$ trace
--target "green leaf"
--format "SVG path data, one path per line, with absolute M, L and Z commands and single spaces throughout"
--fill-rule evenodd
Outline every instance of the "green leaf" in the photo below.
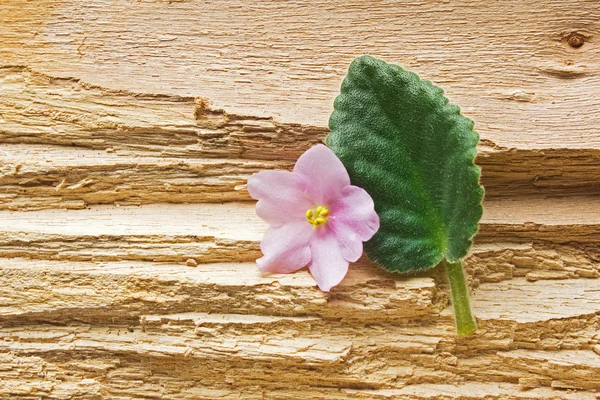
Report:
M 381 220 L 380 230 L 365 246 L 368 256 L 387 270 L 402 272 L 429 269 L 445 259 L 452 264 L 467 255 L 482 214 L 483 187 L 479 184 L 480 170 L 474 163 L 479 136 L 473 129 L 473 122 L 460 114 L 460 108 L 449 103 L 440 88 L 399 67 L 368 56 L 362 56 L 353 61 L 334 104 L 335 109 L 329 121 L 331 131 L 326 142 L 347 168 L 353 184 L 365 189 L 372 197 Z

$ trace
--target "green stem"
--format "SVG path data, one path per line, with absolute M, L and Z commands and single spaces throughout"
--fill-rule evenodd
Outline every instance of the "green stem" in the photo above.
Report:
M 459 336 L 464 336 L 474 332 L 477 328 L 476 322 L 471 310 L 469 295 L 469 289 L 466 280 L 463 267 L 461 261 L 454 263 L 444 261 L 448 275 L 452 297 L 452 302 L 454 309 L 454 315 L 457 332 Z

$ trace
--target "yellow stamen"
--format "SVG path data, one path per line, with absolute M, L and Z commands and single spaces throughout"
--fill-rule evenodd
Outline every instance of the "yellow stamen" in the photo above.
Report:
M 326 223 L 328 219 L 330 212 L 328 208 L 324 206 L 319 206 L 315 208 L 307 210 L 305 214 L 308 222 L 316 228 L 317 227 Z

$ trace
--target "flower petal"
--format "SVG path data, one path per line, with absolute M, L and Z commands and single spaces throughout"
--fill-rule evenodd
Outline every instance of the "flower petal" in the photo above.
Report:
M 336 241 L 334 236 L 327 233 L 316 235 L 312 238 L 310 246 L 312 255 L 312 259 L 309 265 L 309 269 L 319 287 L 323 291 L 328 292 L 334 286 L 340 283 L 345 276 L 348 270 L 349 262 L 343 257 L 339 246 Z
M 348 185 L 342 189 L 340 196 L 331 206 L 331 216 L 336 218 L 336 224 L 340 223 L 345 225 L 357 233 L 362 241 L 367 241 L 378 231 L 380 224 L 379 217 L 375 211 L 373 201 L 369 194 L 363 189 L 356 186 Z
M 331 233 L 335 238 L 340 248 L 341 253 L 345 260 L 352 262 L 357 261 L 361 256 L 363 252 L 363 244 L 360 235 L 351 227 L 344 223 L 333 218 L 329 218 L 329 222 Z
M 253 198 L 259 200 L 256 207 L 256 212 L 258 216 L 272 226 L 280 226 L 290 221 L 305 221 L 306 217 L 305 212 L 314 206 L 304 195 L 306 184 L 303 178 L 297 174 L 286 171 L 262 171 L 251 176 L 248 180 L 248 191 Z
M 344 187 L 350 184 L 350 178 L 343 164 L 331 150 L 324 145 L 319 144 L 306 151 L 297 161 L 293 171 L 297 174 L 302 176 L 307 183 L 306 190 L 309 198 L 317 205 L 327 205 L 336 198 Z
M 282 273 L 289 273 L 297 270 L 307 265 L 311 260 L 311 251 L 309 246 L 309 242 L 314 232 L 314 228 L 306 221 L 299 221 L 297 222 L 291 222 L 278 227 L 270 227 L 267 231 L 261 243 L 261 249 L 264 255 L 256 261 L 261 272 Z

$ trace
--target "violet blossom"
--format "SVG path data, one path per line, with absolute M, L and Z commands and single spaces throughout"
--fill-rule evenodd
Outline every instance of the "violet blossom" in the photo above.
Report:
M 348 270 L 349 262 L 356 262 L 363 253 L 363 242 L 368 240 L 379 230 L 379 218 L 374 209 L 373 200 L 364 189 L 351 185 L 349 176 L 343 164 L 327 146 L 319 144 L 306 151 L 298 160 L 292 172 L 284 171 L 261 171 L 248 179 L 248 191 L 253 198 L 258 200 L 256 214 L 270 225 L 260 245 L 264 256 L 256 261 L 262 273 L 291 273 L 307 265 L 321 290 L 327 291 L 341 282 Z

